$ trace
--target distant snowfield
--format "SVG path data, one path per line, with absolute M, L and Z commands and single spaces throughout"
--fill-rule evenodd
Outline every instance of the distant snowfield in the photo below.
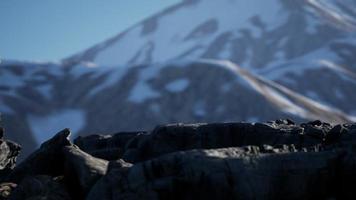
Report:
M 231 23 L 234 27 L 247 28 L 251 30 L 253 35 L 257 37 L 261 36 L 262 32 L 250 23 L 251 18 L 258 15 L 265 23 L 269 30 L 283 23 L 283 11 L 281 5 L 278 0 L 260 1 L 253 0 L 247 1 L 238 1 L 224 0 L 216 1 L 210 0 L 197 3 L 199 4 L 186 5 L 184 9 L 180 9 L 166 14 L 155 22 L 157 27 L 154 32 L 144 35 L 142 33 L 144 26 L 140 24 L 133 27 L 127 32 L 118 41 L 106 42 L 97 46 L 100 50 L 96 56 L 93 62 L 99 65 L 109 66 L 116 65 L 126 65 L 130 63 L 134 60 L 137 65 L 149 61 L 153 63 L 162 62 L 177 58 L 182 53 L 198 47 L 205 49 L 221 34 L 232 31 L 239 36 L 240 33 L 231 30 Z M 202 27 L 210 23 L 214 24 L 216 31 L 198 32 L 194 32 L 197 27 Z M 110 44 L 105 48 L 101 49 L 106 43 Z M 203 52 L 198 52 L 199 58 Z
M 187 79 L 177 79 L 179 80 L 175 80 L 171 82 L 165 86 L 168 91 L 173 92 L 181 92 L 185 90 L 189 85 L 189 80 Z
M 44 116 L 28 115 L 27 118 L 31 130 L 34 134 L 37 144 L 40 144 L 52 137 L 56 133 L 65 128 L 70 128 L 71 132 L 75 134 L 82 128 L 85 126 L 86 119 L 84 111 L 75 109 L 64 109 Z

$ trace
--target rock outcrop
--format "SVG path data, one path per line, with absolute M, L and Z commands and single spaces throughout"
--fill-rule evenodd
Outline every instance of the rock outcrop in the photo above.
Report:
M 5 173 L 9 172 L 14 168 L 16 163 L 16 159 L 20 152 L 21 148 L 21 146 L 11 141 L 7 140 L 4 139 L 4 129 L 0 127 L 0 175 L 2 175 Z
M 73 144 L 68 138 L 70 134 L 69 129 L 65 129 L 46 142 L 19 165 L 15 166 L 16 157 L 19 151 L 19 145 L 2 139 L 2 144 L 10 144 L 7 151 L 1 151 L 1 158 L 10 160 L 1 167 L 0 199 L 68 199 L 108 200 L 131 199 L 354 199 L 356 195 L 352 186 L 356 179 L 356 153 L 354 149 L 356 142 L 356 124 L 345 124 L 333 125 L 319 121 L 308 122 L 298 125 L 289 120 L 278 120 L 267 123 L 226 123 L 204 124 L 175 124 L 159 126 L 151 132 L 128 132 L 111 135 L 94 135 L 75 139 Z

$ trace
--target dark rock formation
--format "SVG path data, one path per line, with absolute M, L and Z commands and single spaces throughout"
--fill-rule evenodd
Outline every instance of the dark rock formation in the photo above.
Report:
M 299 126 L 288 120 L 279 120 L 267 123 L 227 123 L 205 124 L 175 124 L 160 126 L 153 130 L 150 134 L 140 133 L 119 133 L 111 137 L 95 136 L 81 137 L 75 140 L 76 144 L 83 149 L 88 149 L 88 153 L 98 157 L 110 160 L 118 159 L 120 154 L 125 160 L 133 163 L 150 159 L 163 154 L 179 151 L 194 149 L 209 149 L 231 147 L 237 147 L 249 145 L 272 145 L 293 144 L 298 148 L 307 147 L 323 143 L 327 133 L 330 129 L 331 125 L 326 123 L 320 124 L 316 121 Z M 133 138 L 128 141 L 127 138 Z M 115 154 L 111 153 L 116 150 Z
M 80 136 L 74 140 L 74 144 L 84 151 L 96 157 L 102 158 L 108 160 L 115 160 L 121 158 L 124 151 L 124 147 L 126 146 L 127 142 L 136 136 L 141 134 L 145 134 L 147 132 L 121 132 L 116 134 L 110 135 L 92 135 L 85 137 Z
M 109 164 L 107 174 L 97 182 L 93 188 L 88 195 L 88 199 L 114 199 L 115 191 L 115 189 L 120 180 L 120 173 L 126 171 L 132 167 L 133 165 L 124 161 L 124 160 L 119 159 L 121 160 L 111 161 Z
M 0 176 L 4 174 L 4 173 L 8 173 L 10 171 L 14 168 L 16 163 L 16 159 L 20 152 L 21 148 L 21 146 L 11 141 L 7 140 L 6 140 L 3 138 L 4 134 L 4 129 L 0 127 Z
M 63 148 L 65 159 L 65 167 L 64 176 L 68 185 L 71 190 L 71 193 L 78 198 L 82 198 L 90 191 L 91 187 L 95 184 L 97 180 L 105 174 L 107 169 L 108 161 L 103 160 L 92 156 L 82 151 L 78 148 L 74 146 L 67 146 Z
M 264 154 L 253 148 L 249 151 L 241 148 L 228 148 L 224 149 L 204 150 L 194 150 L 170 154 L 128 167 L 119 166 L 111 171 L 94 187 L 89 195 L 88 199 L 93 200 L 108 194 L 115 194 L 110 198 L 100 198 L 103 199 L 284 199 L 322 199 L 334 196 L 332 188 L 332 181 L 336 172 L 336 164 L 339 158 L 339 153 L 334 151 L 320 152 L 280 153 Z M 102 189 L 105 183 L 108 191 Z
M 52 200 L 68 200 L 73 199 L 69 195 L 63 183 L 62 182 L 60 177 L 55 177 L 55 178 L 48 176 L 31 176 L 23 179 L 11 195 L 9 200 L 41 200 L 45 199 Z
M 21 163 L 11 172 L 7 178 L 7 180 L 12 181 L 17 183 L 27 176 L 40 175 L 58 176 L 63 174 L 64 164 L 64 156 L 62 151 L 63 147 L 67 146 L 72 145 L 68 138 L 70 134 L 70 129 L 64 129 L 58 133 L 51 139 L 41 145 L 39 149 L 34 152 L 26 159 Z
M 0 128 L 0 148 L 1 152 L 0 159 L 0 170 L 3 170 L 7 168 L 13 168 L 16 163 L 16 158 L 19 153 L 21 149 L 21 147 L 15 143 L 7 140 L 3 140 L 4 130 L 3 128 Z
M 1 173 L 0 199 L 72 199 L 107 200 L 130 199 L 355 199 L 356 195 L 352 186 L 356 181 L 356 153 L 354 149 L 356 142 L 356 124 L 342 124 L 334 126 L 320 121 L 315 121 L 298 125 L 289 120 L 277 120 L 266 123 L 177 124 L 160 126 L 151 132 L 127 132 L 110 136 L 98 135 L 77 138 L 74 145 L 68 139 L 70 131 L 66 128 L 44 144 L 23 162 L 14 168 L 10 165 L 8 170 Z M 8 152 L 2 150 L 0 157 L 5 158 Z M 11 159 L 16 160 L 16 154 Z

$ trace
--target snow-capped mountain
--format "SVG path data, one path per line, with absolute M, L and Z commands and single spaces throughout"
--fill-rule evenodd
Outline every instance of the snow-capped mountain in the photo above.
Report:
M 87 50 L 65 59 L 60 63 L 42 63 L 11 61 L 3 61 L 0 65 L 0 111 L 2 115 L 2 123 L 12 139 L 24 144 L 26 153 L 58 130 L 67 127 L 71 128 L 75 134 L 86 134 L 143 129 L 150 129 L 157 124 L 183 122 L 263 121 L 287 117 L 298 121 L 306 119 L 320 119 L 330 122 L 342 122 L 355 121 L 356 81 L 355 59 L 356 51 L 356 0 L 218 0 L 186 0 L 149 18 L 114 37 Z
M 25 151 L 32 148 L 38 143 L 48 138 L 52 134 L 65 127 L 69 127 L 77 134 L 86 134 L 119 131 L 128 131 L 138 129 L 151 129 L 155 125 L 164 123 L 185 122 L 257 121 L 264 121 L 272 119 L 286 117 L 298 120 L 303 119 L 321 119 L 333 122 L 342 122 L 355 120 L 354 118 L 338 110 L 321 104 L 298 94 L 279 84 L 250 73 L 246 70 L 229 61 L 205 59 L 196 61 L 174 62 L 126 67 L 97 67 L 81 65 L 66 67 L 51 63 L 41 63 L 3 62 L 0 66 L 1 87 L 0 91 L 1 103 L 0 110 L 3 114 L 3 123 L 10 134 L 11 139 L 24 143 Z
M 350 114 L 356 114 L 356 108 L 353 103 L 356 99 L 353 89 L 355 88 L 356 38 L 356 1 L 352 0 L 248 0 L 186 0 L 151 17 L 110 39 L 63 61 L 68 64 L 83 63 L 93 63 L 106 66 L 118 65 L 125 66 L 146 63 L 154 63 L 174 60 L 206 58 L 213 59 L 227 59 L 254 73 L 274 81 L 315 100 L 331 106 L 335 106 Z
M 69 62 L 91 62 L 101 65 L 124 65 L 161 62 L 173 59 L 198 58 L 205 58 L 228 59 L 245 67 L 256 70 L 261 68 L 265 68 L 278 61 L 295 59 L 326 46 L 335 39 L 345 39 L 345 36 L 356 29 L 356 23 L 354 19 L 356 12 L 351 5 L 355 6 L 354 1 L 345 1 L 303 0 L 299 1 L 291 0 L 267 0 L 263 1 L 257 0 L 246 1 L 242 0 L 223 0 L 219 1 L 209 0 L 186 0 L 153 16 L 112 38 L 65 60 Z M 347 8 L 351 11 L 346 12 Z

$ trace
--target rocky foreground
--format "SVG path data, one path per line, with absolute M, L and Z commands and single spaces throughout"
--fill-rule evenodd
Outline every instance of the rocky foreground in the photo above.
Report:
M 65 129 L 43 144 L 24 161 L 16 166 L 16 160 L 21 148 L 18 144 L 4 139 L 1 128 L 0 163 L 0 199 L 49 199 L 53 200 L 62 199 L 114 200 L 119 199 L 355 199 L 356 163 L 356 124 L 342 124 L 334 126 L 317 121 L 297 125 L 289 120 L 278 120 L 273 122 L 261 123 L 177 124 L 160 126 L 150 132 L 128 132 L 111 135 L 92 135 L 75 139 L 73 143 L 68 139 L 71 130 Z

